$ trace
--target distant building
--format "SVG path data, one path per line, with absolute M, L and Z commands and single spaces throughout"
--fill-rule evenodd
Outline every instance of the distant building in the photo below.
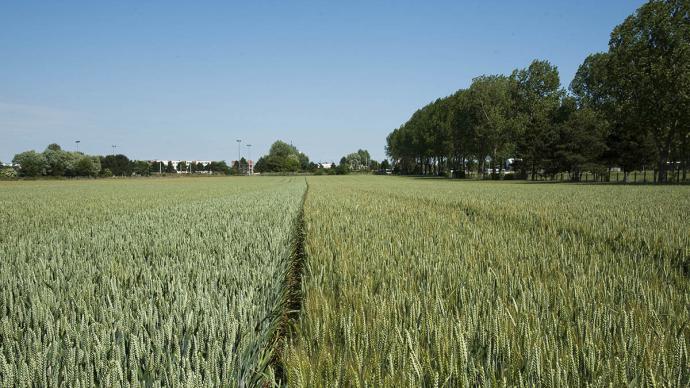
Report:
M 319 163 L 318 166 L 320 168 L 326 169 L 330 169 L 334 167 L 334 163 L 331 163 L 327 162 L 325 163 Z
M 155 167 L 158 166 L 161 171 L 164 171 L 168 164 L 171 163 L 176 172 L 179 174 L 190 173 L 192 164 L 201 165 L 205 168 L 212 163 L 212 161 L 190 160 L 152 160 L 148 161 L 153 165 L 155 171 Z M 186 169 L 181 171 L 178 167 L 182 161 L 186 164 Z M 207 173 L 207 171 L 194 171 L 200 173 Z
M 231 166 L 235 166 L 235 164 L 239 164 L 238 165 L 241 169 L 240 174 L 243 175 L 254 175 L 254 165 L 253 160 L 246 160 L 247 164 L 248 165 L 240 165 L 236 159 L 231 162 Z

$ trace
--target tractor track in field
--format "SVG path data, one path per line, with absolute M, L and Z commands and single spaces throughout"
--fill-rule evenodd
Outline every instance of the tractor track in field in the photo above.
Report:
M 302 306 L 303 297 L 302 286 L 302 279 L 306 256 L 304 244 L 306 236 L 304 213 L 304 206 L 308 195 L 309 185 L 305 178 L 306 187 L 302 199 L 293 232 L 290 263 L 284 281 L 283 286 L 285 290 L 285 297 L 282 315 L 274 335 L 272 358 L 270 364 L 274 372 L 276 382 L 284 386 L 287 385 L 287 372 L 283 357 L 285 349 L 290 334 L 298 322 Z

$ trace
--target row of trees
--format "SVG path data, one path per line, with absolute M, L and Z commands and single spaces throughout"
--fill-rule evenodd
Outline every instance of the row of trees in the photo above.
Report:
M 117 176 L 127 176 L 136 175 L 147 176 L 151 174 L 152 168 L 151 164 L 147 161 L 131 160 L 126 156 L 121 154 L 115 155 L 99 156 L 101 167 L 100 175 Z
M 243 175 L 247 173 L 249 165 L 245 158 L 234 162 L 231 168 L 223 161 L 214 161 L 205 165 L 196 161 L 189 164 L 181 160 L 176 167 L 172 162 L 154 162 L 129 159 L 126 155 L 91 156 L 78 152 L 64 150 L 57 144 L 51 144 L 42 152 L 28 151 L 16 154 L 12 162 L 18 169 L 10 168 L 3 170 L 3 177 L 13 177 L 18 172 L 20 176 L 30 177 L 45 176 L 87 177 L 106 176 L 147 176 L 153 173 L 175 173 L 182 171 L 189 173 L 209 173 L 231 175 Z M 323 169 L 318 164 L 311 162 L 307 156 L 292 145 L 278 140 L 272 145 L 268 154 L 260 158 L 254 167 L 255 172 L 294 173 L 298 172 L 324 174 L 347 174 L 351 172 L 372 171 L 391 168 L 387 160 L 379 163 L 371 158 L 367 150 L 360 150 L 342 157 L 339 165 L 331 162 L 331 168 Z
M 351 153 L 342 157 L 339 164 L 332 162 L 329 168 L 323 168 L 317 164 L 310 161 L 308 156 L 301 152 L 294 146 L 279 140 L 272 144 L 268 154 L 261 157 L 256 163 L 254 167 L 254 172 L 265 173 L 295 173 L 299 172 L 304 173 L 312 173 L 320 175 L 325 174 L 336 174 L 341 175 L 353 172 L 375 171 L 382 168 L 387 169 L 391 167 L 387 160 L 381 163 L 371 159 L 369 152 L 361 149 L 356 152 Z M 242 159 L 238 167 L 237 163 L 233 168 L 238 168 L 241 173 L 244 159 Z
M 14 156 L 12 163 L 20 167 L 18 171 L 20 176 L 34 177 L 43 175 L 52 176 L 66 176 L 70 177 L 79 176 L 98 176 L 102 169 L 101 160 L 98 156 L 86 155 L 80 152 L 68 151 L 63 150 L 58 144 L 51 144 L 41 153 L 32 150 L 23 152 Z
M 188 167 L 184 161 L 179 164 L 176 170 L 174 165 L 169 161 L 163 164 L 159 164 L 140 160 L 130 160 L 127 156 L 120 154 L 116 155 L 98 156 L 89 155 L 79 152 L 63 150 L 58 144 L 51 144 L 41 153 L 32 150 L 23 152 L 16 155 L 13 159 L 13 165 L 17 166 L 17 170 L 8 167 L 4 171 L 3 176 L 10 177 L 16 175 L 28 177 L 46 176 L 85 177 L 108 176 L 147 176 L 157 172 L 172 173 L 183 171 L 194 173 L 205 173 L 230 174 L 231 170 L 224 161 L 215 161 L 205 165 L 198 163 L 191 163 Z
M 443 174 L 451 169 L 462 175 L 474 168 L 483 175 L 488 171 L 499 172 L 510 159 L 521 176 L 553 175 L 567 171 L 572 180 L 579 180 L 583 171 L 602 173 L 619 166 L 625 173 L 651 166 L 657 170 L 657 182 L 667 182 L 669 169 L 686 178 L 690 115 L 690 3 L 681 0 L 649 1 L 612 31 L 608 52 L 590 55 L 579 68 L 568 92 L 562 88 L 557 68 L 547 61 L 535 60 L 528 68 L 515 70 L 510 76 L 492 75 L 475 78 L 470 87 L 435 101 L 414 113 L 407 122 L 388 136 L 386 149 L 399 172 L 410 174 Z

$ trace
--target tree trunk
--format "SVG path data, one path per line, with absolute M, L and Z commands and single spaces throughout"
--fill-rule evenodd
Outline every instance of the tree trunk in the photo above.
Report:
M 659 148 L 658 173 L 658 177 L 657 179 L 658 183 L 667 183 L 668 181 L 667 164 L 670 159 L 671 151 L 672 140 L 674 139 L 675 132 L 675 126 L 673 126 L 667 135 L 664 143 Z
M 681 135 L 682 139 L 681 152 L 680 151 L 681 158 L 682 180 L 685 181 L 687 177 L 687 161 L 689 156 L 688 153 L 687 140 L 690 135 L 689 133 L 688 135 L 684 136 Z
M 531 172 L 532 181 L 534 181 L 535 180 L 536 172 L 534 161 L 533 163 L 532 161 Z
M 658 168 L 657 183 L 666 183 L 668 179 L 667 174 L 666 164 L 667 162 L 667 158 L 663 156 L 660 156 L 658 164 Z

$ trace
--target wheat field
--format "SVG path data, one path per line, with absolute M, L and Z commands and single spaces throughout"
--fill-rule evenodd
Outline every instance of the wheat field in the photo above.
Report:
M 595 386 L 687 386 L 690 382 L 690 187 L 547 184 L 516 182 L 488 182 L 370 176 L 328 176 L 0 182 L 0 386 L 235 386 L 356 387 Z
M 270 378 L 274 335 L 285 301 L 283 281 L 290 262 L 293 231 L 305 188 L 304 179 L 278 178 L 256 180 L 194 179 L 57 182 L 7 182 L 0 184 L 0 223 L 3 227 L 0 244 L 0 386 L 254 386 Z
M 688 262 L 690 243 L 690 187 L 638 187 L 477 182 L 385 177 L 351 177 L 335 179 L 309 178 L 310 191 L 305 205 L 307 265 L 303 285 L 305 299 L 298 330 L 287 353 L 291 386 L 451 386 L 688 386 L 690 379 L 688 351 L 690 344 L 690 277 Z

